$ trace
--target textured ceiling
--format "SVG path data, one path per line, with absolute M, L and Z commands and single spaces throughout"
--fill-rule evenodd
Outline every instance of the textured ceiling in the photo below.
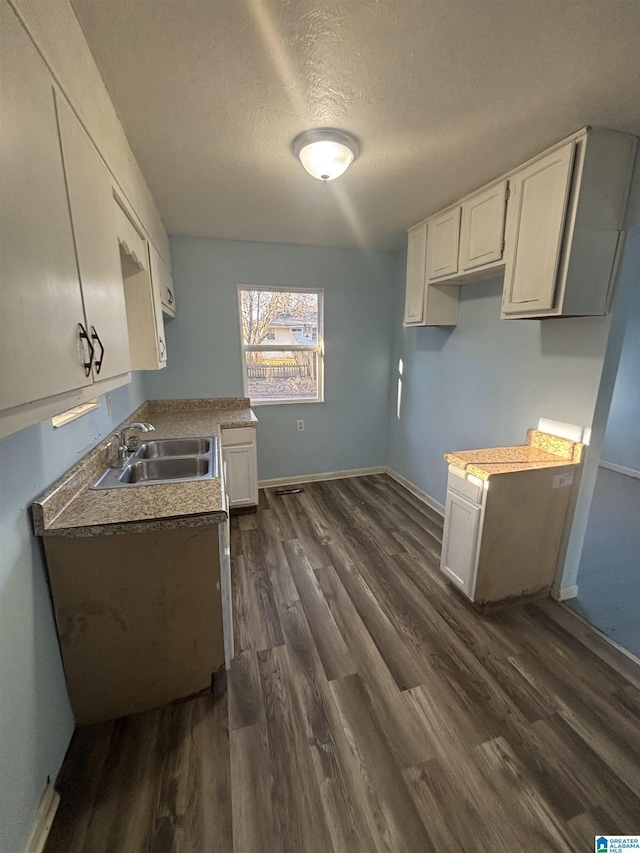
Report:
M 640 133 L 640 2 L 636 0 L 227 0 L 72 0 L 73 6 L 137 158 L 170 234 L 306 244 L 396 249 L 405 244 L 405 229 L 584 125 L 592 124 Z M 336 126 L 354 133 L 361 142 L 361 156 L 342 178 L 325 185 L 308 176 L 290 152 L 291 140 L 301 131 L 318 126 Z

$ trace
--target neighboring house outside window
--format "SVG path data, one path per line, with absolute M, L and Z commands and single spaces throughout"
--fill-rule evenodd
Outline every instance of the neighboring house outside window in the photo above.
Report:
M 323 319 L 323 290 L 268 287 L 258 288 L 239 285 L 238 291 L 243 363 L 244 391 L 254 404 L 301 402 L 317 402 L 323 400 L 323 362 L 322 341 Z

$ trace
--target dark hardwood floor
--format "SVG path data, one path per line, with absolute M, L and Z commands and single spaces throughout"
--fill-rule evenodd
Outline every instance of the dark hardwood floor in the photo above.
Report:
M 478 615 L 437 572 L 443 520 L 386 475 L 308 484 L 300 495 L 277 496 L 272 489 L 261 493 L 259 512 L 235 517 L 232 525 L 236 654 L 231 668 L 227 698 L 202 697 L 118 721 L 77 731 L 58 782 L 62 800 L 46 849 L 47 853 L 141 853 L 258 853 L 371 853 L 575 851 L 592 851 L 594 834 L 640 834 L 640 684 L 636 667 L 590 635 L 565 610 L 551 602 L 514 608 L 488 617 Z

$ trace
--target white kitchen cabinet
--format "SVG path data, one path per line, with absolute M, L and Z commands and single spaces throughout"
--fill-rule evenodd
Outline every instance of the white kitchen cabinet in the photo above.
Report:
M 601 315 L 606 313 L 616 262 L 616 257 L 637 142 L 636 137 L 600 128 L 588 128 L 570 141 L 524 167 L 510 178 L 511 194 L 509 201 L 505 240 L 507 245 L 502 317 L 508 319 Z
M 164 368 L 167 362 L 164 332 L 164 323 L 158 276 L 152 277 L 152 258 L 157 255 L 155 247 L 148 242 L 136 225 L 133 224 L 131 215 L 123 209 L 121 201 L 114 201 L 117 223 L 117 229 L 125 298 L 128 334 L 131 354 L 131 366 L 133 370 L 156 370 Z
M 78 336 L 80 323 L 85 324 L 57 127 L 52 77 L 9 5 L 0 5 L 0 107 L 2 127 L 0 174 L 1 221 L 0 268 L 0 400 L 4 415 L 1 435 L 36 421 L 28 413 L 15 412 L 16 407 L 91 384 L 82 365 L 86 358 Z
M 124 291 L 118 244 L 112 177 L 90 139 L 64 98 L 56 91 L 56 103 L 74 239 L 88 332 L 94 349 L 92 369 L 94 380 L 106 379 L 125 374 L 131 369 Z
M 156 252 L 152 267 L 152 273 L 155 277 L 160 294 L 162 311 L 171 318 L 175 317 L 176 313 L 175 288 L 171 272 L 163 260 L 159 253 Z
M 522 170 L 511 179 L 511 193 L 509 215 L 509 233 L 510 249 L 505 272 L 503 310 L 504 314 L 546 310 L 553 307 L 562 239 L 576 143 L 571 142 Z
M 163 314 L 165 313 L 165 308 L 162 301 L 162 295 L 166 290 L 168 282 L 173 284 L 169 270 L 156 249 L 154 245 L 150 243 L 149 247 L 151 278 L 155 300 L 157 305 L 156 316 L 156 324 L 158 332 L 157 342 L 160 361 L 166 363 L 167 353 Z
M 404 326 L 433 325 L 455 325 L 457 321 L 459 288 L 455 287 L 441 287 L 430 285 L 426 279 L 426 262 L 427 224 L 423 223 L 408 231 L 408 241 Z
M 227 491 L 229 498 L 229 506 L 233 508 L 257 505 L 258 499 L 257 454 L 256 431 L 254 427 L 222 429 L 223 460 L 226 466 L 227 476 Z
M 103 227 L 114 229 L 89 202 L 85 209 L 81 206 L 91 196 L 93 181 L 104 189 L 104 172 L 85 173 L 87 148 L 67 175 L 61 146 L 58 113 L 64 106 L 50 72 L 10 7 L 4 2 L 0 6 L 1 63 L 2 158 L 0 164 L 2 211 L 0 258 L 2 269 L 0 325 L 0 435 L 6 435 L 78 405 L 130 381 L 121 278 L 115 290 L 117 243 L 113 244 L 111 253 L 87 246 L 83 227 L 75 235 L 71 216 L 69 186 L 79 179 L 83 189 L 74 199 L 75 209 L 97 226 L 100 240 Z M 85 264 L 92 257 L 100 268 L 94 275 Z M 94 357 L 102 354 L 101 343 L 106 347 L 99 371 Z M 81 273 L 86 275 L 86 294 L 82 288 Z M 109 324 L 117 316 L 120 329 Z
M 427 268 L 427 278 L 430 282 L 454 275 L 458 272 L 460 229 L 461 207 L 459 206 L 432 219 L 428 223 L 426 260 Z
M 568 461 L 566 465 L 518 470 L 492 475 L 485 482 L 454 466 L 449 467 L 440 571 L 481 611 L 488 611 L 509 602 L 548 594 L 554 581 L 565 529 L 569 519 L 573 486 L 577 483 L 580 467 Z
M 229 670 L 235 652 L 234 643 L 233 618 L 233 597 L 231 573 L 230 528 L 229 515 L 226 519 L 219 524 L 219 550 L 221 595 L 223 626 L 225 669 Z M 227 508 L 229 507 L 228 482 L 228 471 L 226 463 L 223 463 L 223 481 Z
M 465 272 L 479 268 L 497 267 L 501 269 L 505 241 L 504 237 L 506 208 L 508 197 L 508 182 L 504 180 L 478 193 L 462 204 L 459 256 L 459 271 Z
M 445 524 L 443 534 L 441 569 L 470 599 L 473 594 L 473 585 L 476 565 L 477 549 L 482 507 L 468 500 L 449 488 L 447 492 L 445 511 Z

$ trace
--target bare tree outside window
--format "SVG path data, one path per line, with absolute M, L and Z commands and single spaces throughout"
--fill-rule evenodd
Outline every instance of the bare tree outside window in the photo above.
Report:
M 239 308 L 243 355 L 245 391 L 253 403 L 318 401 L 322 399 L 322 291 L 278 288 L 250 288 L 239 286 Z

